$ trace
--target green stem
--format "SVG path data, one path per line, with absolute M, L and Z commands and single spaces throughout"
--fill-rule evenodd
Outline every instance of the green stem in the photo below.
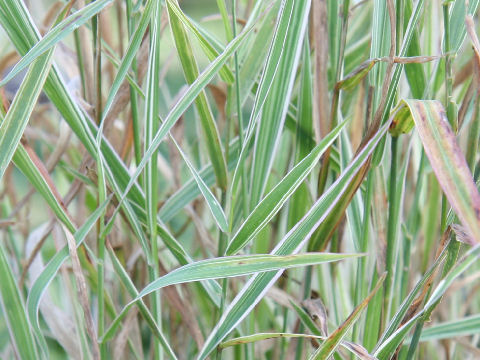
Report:
M 159 1 L 154 9 L 150 24 L 150 46 L 149 63 L 146 100 L 145 103 L 145 150 L 149 146 L 153 138 L 159 127 L 158 117 L 158 105 L 157 101 L 151 99 L 157 99 L 159 95 L 159 73 L 158 69 L 160 56 L 161 19 L 162 5 Z M 144 184 L 146 198 L 147 220 L 148 232 L 151 240 L 150 257 L 148 264 L 148 275 L 150 283 L 159 278 L 159 257 L 157 225 L 158 183 L 157 157 L 153 155 L 145 169 Z M 156 291 L 150 295 L 154 319 L 160 329 L 162 329 L 162 311 L 160 291 Z M 160 342 L 157 338 L 153 338 L 152 341 L 155 359 L 163 359 L 163 351 Z
M 343 73 L 344 57 L 348 25 L 349 6 L 351 1 L 345 0 L 343 4 L 342 24 L 342 28 L 340 41 L 339 56 L 337 60 L 337 63 L 335 79 L 335 84 L 340 81 Z M 321 169 L 320 171 L 317 189 L 318 189 L 318 195 L 323 194 L 325 187 L 328 174 L 329 164 L 331 148 L 329 148 L 325 154 Z M 330 119 L 330 130 L 334 129 L 337 125 L 339 98 L 340 94 L 338 89 L 335 87 L 332 99 L 332 105 Z
M 82 51 L 81 47 L 79 34 L 78 30 L 74 30 L 74 40 L 75 48 L 80 76 L 80 78 L 82 86 L 82 96 L 85 100 L 86 98 L 86 87 L 85 72 L 85 68 Z
M 141 135 L 141 129 L 139 121 L 138 113 L 137 96 L 135 89 L 130 85 L 130 105 L 132 120 L 133 135 L 134 153 L 136 165 L 140 163 L 142 158 Z M 130 38 L 135 30 L 135 23 L 133 15 L 132 0 L 126 0 L 126 7 L 128 34 Z M 137 63 L 136 59 L 133 59 L 132 64 L 132 69 L 134 74 L 137 75 Z
M 445 195 L 442 195 L 442 201 L 441 216 L 440 227 L 441 233 L 445 232 L 447 225 L 447 221 L 448 203 Z
M 307 299 L 310 298 L 311 286 L 313 267 L 314 266 L 308 266 L 305 271 L 305 277 L 303 295 L 303 299 Z M 303 338 L 299 338 L 297 344 L 296 352 L 295 355 L 295 359 L 298 360 L 302 359 L 303 353 Z M 303 332 L 305 328 L 302 323 L 300 323 L 298 331 L 299 333 L 303 333 Z
M 370 172 L 367 177 L 365 198 L 364 207 L 364 213 L 360 243 L 361 248 L 359 250 L 360 253 L 366 253 L 368 249 L 369 230 L 370 216 L 373 192 L 373 180 L 374 176 L 373 172 Z M 356 305 L 360 304 L 362 300 L 366 297 L 366 289 L 368 289 L 368 279 L 364 277 L 367 260 L 365 256 L 359 258 L 357 265 L 356 284 L 354 297 Z M 352 338 L 354 342 L 358 342 L 360 327 L 359 322 L 354 324 Z
M 233 30 L 232 32 L 232 27 L 228 19 L 228 15 L 225 0 L 217 0 L 217 5 L 221 14 L 227 40 L 228 41 L 230 41 L 236 36 L 235 31 L 235 22 L 233 22 Z M 232 8 L 232 9 L 232 14 L 234 14 L 236 9 Z M 235 15 L 233 15 L 233 18 L 235 18 Z
M 397 179 L 397 167 L 398 137 L 392 137 L 391 144 L 391 162 L 388 199 L 389 199 L 388 221 L 387 238 L 386 261 L 386 268 L 387 274 L 385 282 L 384 314 L 384 321 L 382 322 L 384 325 L 389 318 L 394 279 L 395 259 L 397 243 L 397 228 L 398 220 L 397 215 L 398 215 L 396 190 L 397 184 L 396 177 Z
M 105 330 L 105 311 L 104 280 L 105 245 L 104 225 L 105 223 L 105 214 L 102 214 L 99 219 L 98 226 L 98 234 L 100 234 L 97 245 L 98 247 L 97 280 L 98 284 L 97 292 L 98 296 L 98 334 L 103 334 Z M 102 82 L 101 55 L 101 29 L 100 18 L 97 14 L 92 20 L 92 27 L 94 46 L 95 82 L 95 97 L 96 101 L 95 112 L 97 124 L 100 124 L 102 111 L 102 96 L 101 92 Z M 99 157 L 97 160 L 97 172 L 99 177 L 98 186 L 98 204 L 102 204 L 106 198 L 106 190 L 102 161 Z M 99 345 L 101 359 L 107 359 L 107 348 L 105 342 Z
M 407 222 L 406 228 L 407 234 L 405 234 L 404 240 L 405 247 L 403 253 L 403 269 L 401 281 L 401 291 L 400 299 L 404 299 L 407 294 L 410 270 L 411 248 L 412 242 L 418 232 L 419 228 L 421 215 L 419 205 L 421 193 L 424 181 L 424 171 L 426 163 L 426 157 L 425 153 L 422 149 L 419 167 L 417 175 L 416 185 L 414 199 Z

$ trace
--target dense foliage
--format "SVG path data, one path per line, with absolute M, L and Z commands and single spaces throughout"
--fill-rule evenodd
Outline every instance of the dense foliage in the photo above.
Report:
M 264 0 L 138 0 L 55 1 L 0 0 L 0 209 L 0 357 L 26 359 L 173 359 L 469 359 L 480 358 L 479 244 L 480 240 L 480 195 L 477 188 L 480 126 L 480 43 L 477 36 L 477 0 L 341 0 Z

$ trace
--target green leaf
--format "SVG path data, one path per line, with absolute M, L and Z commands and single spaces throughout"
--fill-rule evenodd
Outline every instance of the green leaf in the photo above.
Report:
M 370 59 L 364 62 L 350 73 L 344 78 L 335 85 L 336 89 L 341 89 L 347 91 L 354 89 L 365 77 L 379 60 L 378 58 L 374 59 Z
M 106 117 L 112 105 L 116 95 L 136 55 L 150 20 L 155 2 L 154 0 L 147 0 L 144 8 L 142 12 L 141 18 L 133 35 L 123 59 L 113 82 L 103 109 L 102 122 Z
M 13 160 L 18 169 L 24 174 L 37 191 L 45 200 L 57 217 L 70 231 L 74 231 L 75 227 L 60 199 L 56 196 L 55 192 L 52 188 L 50 183 L 42 174 L 31 158 L 28 152 L 21 143 L 19 145 L 13 157 Z
M 224 257 L 204 260 L 192 263 L 181 267 L 156 280 L 145 287 L 139 294 L 136 300 L 150 293 L 166 286 L 188 282 L 210 279 L 224 278 L 247 275 L 255 273 L 288 268 L 313 265 L 346 259 L 361 256 L 356 254 L 305 253 L 307 254 L 301 254 L 284 256 L 255 254 L 251 255 Z
M 149 147 L 154 136 L 159 127 L 159 121 L 158 116 L 159 110 L 160 88 L 160 49 L 161 27 L 161 4 L 158 0 L 155 5 L 150 24 L 150 41 L 147 78 L 147 85 L 145 101 L 144 149 Z M 157 215 L 159 179 L 158 172 L 158 156 L 152 156 L 146 164 L 144 178 L 144 184 L 146 203 L 147 232 L 150 239 L 149 249 L 143 249 L 149 251 L 148 260 L 148 276 L 150 282 L 159 275 L 159 267 L 157 259 L 158 253 L 157 228 Z M 159 326 L 160 330 L 159 332 L 160 336 L 153 339 L 152 345 L 154 356 L 158 356 L 163 353 L 161 346 L 168 352 L 171 348 L 165 338 L 161 329 L 162 310 L 160 294 L 156 293 L 150 299 L 152 312 L 154 317 L 153 319 Z
M 161 12 L 160 3 L 157 2 L 153 11 L 150 28 L 150 48 L 147 77 L 147 85 L 145 101 L 145 118 L 144 141 L 144 147 L 148 148 L 159 126 L 159 119 L 158 121 L 160 90 L 159 86 L 160 58 L 160 41 L 161 31 L 160 16 Z M 157 156 L 152 156 L 147 163 L 145 169 L 144 185 L 146 202 L 146 217 L 149 235 L 151 236 L 153 244 L 156 238 L 156 229 L 157 219 L 156 219 L 158 199 L 158 169 L 157 164 L 158 160 Z M 152 251 L 156 248 L 152 243 Z
M 410 86 L 411 92 L 413 97 L 418 99 L 423 97 L 427 84 L 427 80 L 424 72 L 424 68 L 423 64 L 417 64 L 414 63 L 405 65 L 405 74 L 408 82 Z M 415 29 L 412 38 L 410 45 L 407 51 L 407 56 L 418 56 L 422 54 L 422 51 L 420 43 L 420 35 L 418 29 Z M 413 1 L 406 1 L 404 5 L 405 9 L 405 17 L 409 17 L 411 16 Z M 428 53 L 428 48 L 423 50 Z
M 466 336 L 478 334 L 480 331 L 480 314 L 470 316 L 466 317 L 447 322 L 440 323 L 425 329 L 423 329 L 420 339 L 420 341 L 428 341 L 444 339 L 450 339 L 456 337 Z
M 3 317 L 6 321 L 9 331 L 11 344 L 13 345 L 16 357 L 23 359 L 39 359 L 33 335 L 25 312 L 24 303 L 19 289 L 5 252 L 3 245 L 0 242 L 0 302 L 3 313 Z
M 319 336 L 322 334 L 319 328 L 314 321 L 313 321 L 311 316 L 302 308 L 292 301 L 290 301 L 290 303 L 293 307 L 296 313 L 304 326 L 313 334 Z M 326 336 L 323 338 L 325 339 L 328 337 Z M 324 333 L 326 329 L 324 329 Z M 326 321 L 325 324 L 326 326 Z
M 210 61 L 212 61 L 218 57 L 219 53 L 201 33 L 200 31 L 194 23 L 194 22 L 189 19 L 180 8 L 176 0 L 167 0 L 167 4 L 169 12 L 169 16 L 176 16 L 182 23 L 182 24 L 192 32 L 199 42 L 204 52 L 207 56 Z M 222 68 L 219 73 L 224 81 L 230 84 L 234 82 L 234 77 L 232 73 L 229 68 L 225 64 Z
M 61 266 L 69 256 L 69 250 L 66 244 L 60 251 L 56 253 L 52 259 L 48 263 L 31 288 L 27 300 L 27 307 L 28 317 L 38 339 L 43 338 L 38 317 L 38 311 L 41 299 L 42 296 L 57 273 Z M 105 210 L 109 202 L 110 198 L 109 198 L 94 211 L 85 222 L 74 234 L 74 238 L 78 248 L 82 243 L 98 219 Z
M 219 347 L 221 349 L 233 346 L 251 343 L 268 339 L 296 338 L 315 339 L 320 341 L 325 340 L 325 337 L 316 335 L 301 334 L 289 333 L 259 333 L 251 335 L 244 336 L 232 339 L 227 341 L 220 344 Z M 374 356 L 370 356 L 366 350 L 360 345 L 345 341 L 340 342 L 341 346 L 350 351 L 360 359 L 365 360 L 375 360 Z
M 122 204 L 130 190 L 134 185 L 140 173 L 148 160 L 158 148 L 164 138 L 183 113 L 205 87 L 218 72 L 220 68 L 242 43 L 246 38 L 253 27 L 246 29 L 240 34 L 228 45 L 223 53 L 203 71 L 183 96 L 176 104 L 167 116 L 153 139 L 151 144 L 145 152 L 144 156 L 133 175 L 129 177 L 129 180 L 121 197 L 118 204 Z
M 375 351 L 374 356 L 377 356 L 379 360 L 385 360 L 389 359 L 396 349 L 406 336 L 417 320 L 423 316 L 429 316 L 440 300 L 452 283 L 472 265 L 477 262 L 480 254 L 480 245 L 477 245 L 468 251 L 463 258 L 451 270 L 443 280 L 438 284 L 422 310 L 420 311 L 385 340 L 381 344 Z
M 386 274 L 381 276 L 376 285 L 369 295 L 354 309 L 347 319 L 343 322 L 341 326 L 337 328 L 315 352 L 311 357 L 311 359 L 318 360 L 323 359 L 327 359 L 332 356 L 338 346 L 343 339 L 346 335 L 348 331 L 354 324 L 358 319 L 362 312 L 368 304 L 372 298 L 379 289 L 385 280 Z
M 313 79 L 310 55 L 310 47 L 308 38 L 305 38 L 304 42 L 302 60 L 302 66 L 300 82 L 300 90 L 298 100 L 298 109 L 295 138 L 295 146 L 294 165 L 298 164 L 301 160 L 311 152 L 315 145 L 314 137 L 313 102 Z M 289 228 L 299 221 L 303 215 L 307 212 L 312 203 L 307 184 L 307 182 L 303 182 L 299 187 L 292 195 L 289 203 L 288 226 Z
M 269 92 L 262 109 L 261 118 L 256 134 L 252 168 L 252 180 L 250 196 L 250 208 L 255 207 L 262 197 L 271 168 L 276 150 L 278 146 L 289 104 L 298 63 L 302 50 L 302 46 L 307 27 L 310 1 L 302 1 L 286 0 L 280 19 L 281 27 L 275 34 L 273 47 L 280 46 L 282 50 L 281 55 L 273 61 L 276 70 L 274 74 Z
M 32 112 L 47 76 L 49 72 L 53 50 L 40 57 L 33 63 L 23 81 L 4 119 L 0 125 L 0 179 L 3 177 L 4 173 L 14 154 L 29 120 Z
M 151 313 L 143 301 L 142 299 L 136 303 L 140 312 L 155 336 L 156 336 L 168 356 L 172 359 L 178 359 L 170 346 L 161 329 L 160 329 Z M 123 267 L 112 248 L 107 246 L 108 251 L 114 268 L 123 285 L 124 285 L 128 293 L 134 298 L 138 297 L 138 292 L 129 275 Z M 104 334 L 99 338 L 99 342 L 103 343 L 112 338 L 119 324 L 122 317 L 121 314 L 117 317 L 118 321 L 114 321 Z M 123 312 L 124 316 L 128 312 Z
M 182 246 L 168 231 L 165 226 L 158 220 L 158 228 L 157 230 L 159 235 L 168 249 L 169 249 L 182 266 L 193 262 L 194 261 L 188 254 Z M 203 287 L 215 306 L 219 307 L 220 305 L 221 288 L 218 283 L 213 280 L 208 280 L 201 283 Z
M 410 291 L 409 295 L 405 298 L 395 314 L 390 321 L 386 329 L 382 335 L 376 346 L 376 348 L 380 346 L 383 342 L 395 332 L 400 325 L 408 311 L 409 308 L 414 301 L 417 294 L 423 289 L 425 285 L 435 272 L 440 264 L 444 261 L 447 254 L 446 248 L 438 257 L 434 263 L 426 273 L 422 277 L 417 283 L 414 288 Z
M 0 87 L 3 86 L 21 71 L 30 65 L 36 59 L 54 46 L 69 34 L 89 20 L 89 19 L 97 14 L 110 3 L 113 1 L 111 0 L 98 0 L 91 3 L 80 10 L 72 14 L 50 30 L 42 39 L 31 48 L 11 70 L 5 78 L 0 83 Z
M 240 92 L 241 104 L 243 105 L 248 98 L 255 83 L 260 77 L 261 73 L 269 47 L 264 44 L 271 44 L 272 34 L 272 26 L 276 26 L 275 22 L 277 13 L 281 2 L 275 2 L 272 9 L 268 12 L 256 31 L 256 35 L 248 45 L 243 47 L 238 51 L 245 55 L 239 73 L 240 85 Z M 267 67 L 269 63 L 267 59 Z M 236 98 L 235 94 L 232 98 Z
M 195 102 L 198 112 L 201 124 L 206 140 L 207 149 L 216 175 L 218 184 L 221 188 L 225 189 L 227 185 L 227 173 L 225 160 L 222 149 L 219 133 L 204 91 L 203 89 L 196 97 Z M 194 83 L 198 77 L 198 68 L 188 36 L 182 24 L 173 9 L 172 1 L 168 1 L 167 5 L 171 28 L 177 50 L 178 55 L 180 59 L 185 77 L 189 84 Z
M 331 132 L 300 162 L 268 193 L 250 214 L 234 236 L 228 246 L 226 252 L 227 255 L 236 254 L 252 240 L 275 215 L 300 185 L 318 162 L 321 156 L 337 137 L 347 122 L 345 121 L 339 125 Z
M 264 105 L 267 99 L 272 86 L 279 66 L 279 62 L 284 50 L 284 43 L 289 24 L 290 16 L 292 9 L 292 2 L 286 3 L 286 1 L 282 1 L 279 6 L 279 14 L 275 26 L 272 43 L 269 48 L 265 66 L 257 89 L 255 95 L 255 100 L 242 146 L 237 164 L 233 176 L 231 188 L 231 193 L 235 196 L 237 191 L 238 184 L 241 177 L 240 174 L 247 175 L 243 173 L 244 163 L 250 148 L 250 143 L 253 136 Z M 258 67 L 261 63 L 254 61 L 255 64 L 250 71 L 254 72 L 253 77 L 249 83 L 251 88 L 257 76 Z M 269 30 L 271 26 L 269 21 L 270 15 L 265 19 L 265 23 L 262 27 L 262 30 Z M 262 46 L 261 44 L 256 44 L 258 37 L 255 37 L 253 45 Z M 263 51 L 259 51 L 259 55 L 263 53 Z M 235 197 L 233 201 L 235 205 Z
M 117 328 L 120 321 L 131 307 L 143 297 L 166 286 L 183 283 L 211 279 L 225 278 L 246 275 L 273 270 L 284 269 L 301 266 L 307 266 L 361 256 L 356 254 L 307 253 L 303 254 L 285 256 L 271 255 L 261 255 L 257 254 L 253 255 L 225 257 L 204 260 L 188 264 L 170 272 L 146 286 L 122 311 L 113 322 L 111 328 Z M 110 337 L 112 330 L 108 331 Z
M 412 130 L 415 124 L 411 116 L 409 108 L 400 103 L 393 111 L 394 117 L 389 131 L 392 136 L 397 136 L 408 133 Z
M 386 134 L 390 122 L 386 122 L 357 155 L 341 175 L 315 203 L 306 215 L 289 231 L 271 253 L 275 255 L 287 255 L 297 253 L 308 240 L 315 230 L 330 213 L 338 200 L 342 198 L 343 193 L 348 189 L 350 182 L 354 180 L 370 156 L 380 140 Z M 205 359 L 215 348 L 251 311 L 282 273 L 282 271 L 264 273 L 253 276 L 245 285 L 243 289 L 234 299 L 223 314 L 217 325 L 208 338 L 198 357 L 200 359 Z
M 458 52 L 465 38 L 466 32 L 465 21 L 465 17 L 467 14 L 474 15 L 478 7 L 480 0 L 468 0 L 468 8 L 466 8 L 466 1 L 455 1 L 455 2 L 450 14 L 450 47 L 454 52 Z
M 207 205 L 215 220 L 220 229 L 224 232 L 228 232 L 229 226 L 224 212 L 221 206 L 218 201 L 207 186 L 192 164 L 174 138 L 170 136 L 175 145 L 180 153 L 183 159 L 193 176 L 193 177 L 197 184 L 198 188 L 207 202 Z
M 188 180 L 184 185 L 168 198 L 160 209 L 158 215 L 162 221 L 167 222 L 173 219 L 176 214 L 188 204 L 192 202 L 195 198 L 201 194 L 197 179 L 193 178 Z M 209 163 L 202 168 L 201 170 L 197 171 L 198 176 L 202 179 L 206 186 L 213 186 L 215 183 L 215 177 L 211 163 Z M 239 141 L 238 143 L 238 137 L 232 141 L 229 146 L 231 152 L 227 166 L 229 171 L 233 170 L 238 160 L 238 153 Z

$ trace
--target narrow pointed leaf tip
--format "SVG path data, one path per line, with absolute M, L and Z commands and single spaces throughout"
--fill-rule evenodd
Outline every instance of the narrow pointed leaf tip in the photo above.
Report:
M 132 302 L 136 301 L 152 292 L 167 286 L 182 283 L 212 279 L 240 276 L 275 270 L 284 269 L 301 266 L 306 266 L 337 261 L 354 257 L 364 256 L 366 254 L 347 254 L 325 253 L 305 253 L 303 254 L 289 255 L 283 256 L 266 254 L 266 255 L 257 254 L 251 255 L 223 257 L 205 260 L 185 265 L 157 279 L 145 287 Z
M 91 18 L 97 14 L 114 0 L 99 0 L 91 3 L 80 10 L 74 13 L 62 21 L 52 29 L 37 43 L 22 58 L 13 68 L 4 79 L 0 81 L 0 87 L 2 87 L 33 62 L 41 55 L 50 49 L 72 32 L 85 23 Z
M 425 151 L 439 183 L 452 207 L 463 225 L 467 234 L 476 243 L 480 243 L 480 195 L 476 187 L 464 155 L 448 122 L 447 116 L 442 104 L 435 100 L 403 100 L 395 110 L 395 115 L 390 130 L 392 137 L 409 132 L 415 124 Z
M 226 250 L 226 255 L 232 255 L 238 252 L 246 246 L 275 215 L 300 185 L 312 170 L 323 154 L 338 136 L 348 120 L 345 120 L 334 129 L 301 161 L 269 192 L 255 208 L 242 225 L 232 239 Z
M 341 89 L 347 91 L 353 90 L 366 76 L 374 66 L 380 59 L 369 59 L 361 64 L 361 65 L 350 73 L 343 79 L 338 82 L 335 86 L 337 90 Z
M 356 257 L 365 256 L 365 254 L 321 253 L 302 253 L 304 254 L 287 255 L 255 254 L 251 255 L 223 257 L 204 260 L 188 264 L 180 267 L 155 280 L 149 284 L 128 304 L 123 309 L 113 322 L 109 330 L 108 329 L 99 341 L 103 342 L 110 340 L 112 336 L 129 309 L 146 295 L 170 285 L 213 279 L 226 278 L 241 276 L 296 267 L 308 266 L 337 261 Z
M 337 348 L 341 343 L 343 339 L 346 335 L 348 331 L 358 319 L 363 311 L 371 300 L 375 294 L 381 287 L 386 277 L 386 272 L 379 279 L 374 288 L 366 298 L 356 307 L 348 317 L 326 340 L 315 352 L 310 358 L 310 360 L 317 360 L 328 359 L 333 355 Z

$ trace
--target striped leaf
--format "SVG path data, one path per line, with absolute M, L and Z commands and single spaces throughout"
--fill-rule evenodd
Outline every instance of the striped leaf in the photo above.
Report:
M 330 133 L 306 156 L 275 186 L 255 208 L 241 226 L 230 242 L 226 251 L 226 255 L 232 255 L 237 253 L 251 241 L 277 213 L 283 205 L 301 184 L 314 167 L 319 160 L 321 156 L 337 137 L 345 125 L 345 121 L 338 126 Z
M 60 41 L 79 27 L 85 23 L 112 2 L 112 0 L 98 0 L 91 3 L 68 17 L 55 26 L 23 56 L 19 62 L 15 65 L 4 79 L 0 82 L 0 86 L 3 86 L 20 72 L 27 67 L 41 55 L 56 45 Z
M 413 122 L 415 125 L 427 156 L 434 171 L 438 181 L 456 214 L 466 229 L 470 237 L 476 242 L 480 242 L 480 195 L 476 187 L 467 163 L 454 134 L 448 122 L 444 108 L 439 101 L 431 100 L 403 100 L 399 105 L 396 111 L 393 130 L 395 133 L 397 128 L 411 129 Z
M 13 156 L 28 123 L 29 119 L 50 69 L 50 67 L 53 50 L 52 50 L 40 57 L 33 63 L 23 81 L 4 119 L 0 125 L 0 180 L 3 176 L 5 171 Z
M 387 131 L 390 124 L 388 121 L 366 145 L 352 161 L 342 174 L 315 203 L 305 216 L 290 230 L 271 253 L 277 255 L 287 255 L 297 253 L 308 240 L 312 234 L 333 209 L 337 201 L 342 198 L 343 193 L 348 190 L 351 181 L 354 181 L 356 176 L 370 156 L 377 145 Z M 226 336 L 248 315 L 270 287 L 276 282 L 282 271 L 254 275 L 245 285 L 243 289 L 235 298 L 225 311 L 216 326 L 210 334 L 199 355 L 199 359 L 205 359 Z
M 26 314 L 23 300 L 4 248 L 0 242 L 0 302 L 2 309 L 4 319 L 5 318 L 10 334 L 10 340 L 14 348 L 16 357 L 22 359 L 37 359 L 38 355 L 32 331 L 28 320 Z

